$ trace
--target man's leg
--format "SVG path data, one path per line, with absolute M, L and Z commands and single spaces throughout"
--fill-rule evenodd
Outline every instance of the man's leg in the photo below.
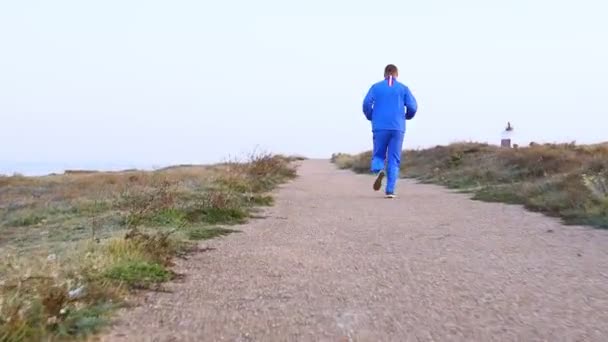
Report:
M 400 167 L 404 133 L 399 131 L 391 131 L 390 138 L 388 145 L 388 159 L 387 174 L 387 178 L 386 195 L 394 195 L 395 191 L 395 186 L 400 174 Z
M 375 174 L 384 169 L 387 155 L 387 150 L 389 142 L 390 135 L 390 131 L 383 130 L 373 131 L 373 147 L 371 163 L 371 172 Z
M 387 155 L 387 151 L 390 135 L 390 131 L 383 130 L 373 131 L 373 147 L 371 163 L 370 168 L 371 172 L 378 175 L 374 183 L 373 189 L 377 191 L 381 188 L 383 177 L 384 179 L 384 169 Z

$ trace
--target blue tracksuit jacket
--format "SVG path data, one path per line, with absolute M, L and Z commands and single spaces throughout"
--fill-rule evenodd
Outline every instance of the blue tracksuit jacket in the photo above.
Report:
M 405 132 L 405 121 L 413 118 L 417 111 L 417 102 L 407 86 L 391 78 L 388 78 L 384 80 L 374 84 L 369 90 L 363 102 L 363 112 L 367 119 L 371 121 L 373 131 L 382 130 L 395 130 Z

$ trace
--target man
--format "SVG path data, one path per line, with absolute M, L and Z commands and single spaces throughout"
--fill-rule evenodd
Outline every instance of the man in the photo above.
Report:
M 395 65 L 390 64 L 385 67 L 384 80 L 374 84 L 369 90 L 363 102 L 363 112 L 368 120 L 371 121 L 373 136 L 373 151 L 371 163 L 371 172 L 378 175 L 372 189 L 376 191 L 380 190 L 385 173 L 384 168 L 386 163 L 387 168 L 386 172 L 387 180 L 385 192 L 387 198 L 394 198 L 396 182 L 399 176 L 403 141 L 405 130 L 405 121 L 413 119 L 417 111 L 417 102 L 407 86 L 397 81 L 398 70 Z

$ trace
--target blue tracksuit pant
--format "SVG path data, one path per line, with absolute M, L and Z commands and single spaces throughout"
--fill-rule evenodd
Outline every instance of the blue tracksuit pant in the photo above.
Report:
M 371 170 L 374 174 L 384 169 L 386 162 L 386 172 L 387 176 L 386 193 L 389 194 L 393 194 L 395 189 L 396 182 L 399 177 L 402 148 L 404 136 L 404 132 L 399 130 L 373 130 L 373 151 L 371 163 Z

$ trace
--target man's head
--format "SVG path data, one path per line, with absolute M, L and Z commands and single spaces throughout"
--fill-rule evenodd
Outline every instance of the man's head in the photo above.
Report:
M 390 64 L 385 67 L 384 76 L 386 77 L 393 76 L 394 78 L 398 77 L 398 69 L 395 65 L 391 64 Z

